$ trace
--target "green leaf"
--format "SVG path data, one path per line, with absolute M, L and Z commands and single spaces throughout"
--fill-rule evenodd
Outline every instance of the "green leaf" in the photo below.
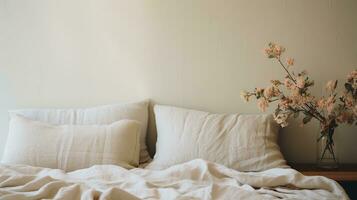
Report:
M 281 109 L 277 108 L 275 111 L 275 116 L 276 116 L 280 113 Z
M 299 116 L 299 112 L 295 112 L 293 116 L 295 117 L 293 118 L 297 118 Z
M 347 91 L 353 91 L 353 88 L 351 84 L 349 83 L 345 83 L 345 85 L 344 85 Z
M 312 117 L 311 115 L 306 115 L 303 119 L 303 124 L 305 124 L 311 121 Z
M 307 82 L 306 82 L 305 86 L 308 87 L 313 86 L 314 85 L 314 81 L 309 81 Z

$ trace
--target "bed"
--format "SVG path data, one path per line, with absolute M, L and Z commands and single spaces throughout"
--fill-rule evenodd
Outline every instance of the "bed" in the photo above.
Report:
M 292 169 L 275 168 L 260 172 L 240 172 L 218 164 L 199 159 L 173 166 L 164 170 L 152 170 L 136 168 L 130 170 L 114 165 L 98 165 L 87 168 L 66 173 L 61 170 L 18 165 L 0 165 L 0 191 L 1 199 L 74 199 L 125 199 L 129 200 L 134 199 L 314 199 L 318 200 L 329 199 L 348 199 L 343 189 L 335 181 L 322 177 L 307 177 Z
M 154 110 L 158 135 L 156 146 L 156 153 L 152 161 L 148 155 L 145 143 L 147 120 L 147 102 L 107 106 L 87 109 L 45 110 L 19 110 L 11 112 L 9 136 L 0 168 L 0 199 L 129 199 L 296 199 L 349 199 L 340 185 L 331 179 L 315 176 L 308 177 L 287 166 L 276 142 L 278 129 L 272 122 L 271 116 L 265 115 L 215 114 L 169 106 L 155 106 Z

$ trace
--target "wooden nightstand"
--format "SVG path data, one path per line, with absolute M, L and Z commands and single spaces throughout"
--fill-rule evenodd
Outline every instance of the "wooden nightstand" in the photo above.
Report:
M 289 165 L 293 168 L 305 175 L 308 176 L 324 176 L 334 180 L 340 183 L 341 185 L 345 190 L 351 199 L 357 199 L 357 164 L 340 164 L 339 168 L 335 169 L 325 169 L 319 168 L 314 164 L 294 164 L 290 163 Z

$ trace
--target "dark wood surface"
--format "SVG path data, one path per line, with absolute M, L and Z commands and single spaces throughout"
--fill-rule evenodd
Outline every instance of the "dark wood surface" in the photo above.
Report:
M 340 184 L 345 190 L 348 195 L 349 195 L 350 199 L 357 199 L 357 164 L 340 164 L 338 168 L 334 169 L 325 169 L 317 167 L 316 164 L 297 164 L 289 163 L 290 166 L 305 175 L 310 176 L 324 176 L 334 180 L 340 183 Z
M 357 181 L 357 164 L 340 164 L 338 168 L 334 169 L 326 169 L 317 167 L 316 164 L 298 164 L 290 163 L 289 165 L 293 168 L 305 175 L 310 176 L 324 176 L 332 179 L 336 181 Z

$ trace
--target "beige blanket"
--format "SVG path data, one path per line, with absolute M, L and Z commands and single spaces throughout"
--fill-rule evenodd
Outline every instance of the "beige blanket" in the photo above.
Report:
M 129 170 L 113 165 L 102 165 L 66 173 L 60 170 L 26 166 L 0 165 L 0 199 L 67 199 L 71 200 L 84 199 L 123 199 L 127 200 L 136 199 L 256 199 L 315 199 L 319 200 L 328 199 L 348 199 L 344 191 L 335 181 L 322 177 L 307 177 L 292 169 L 280 169 L 276 168 L 261 172 L 239 172 L 217 164 L 198 159 L 189 162 L 171 167 L 165 170 L 155 171 L 137 168 Z

